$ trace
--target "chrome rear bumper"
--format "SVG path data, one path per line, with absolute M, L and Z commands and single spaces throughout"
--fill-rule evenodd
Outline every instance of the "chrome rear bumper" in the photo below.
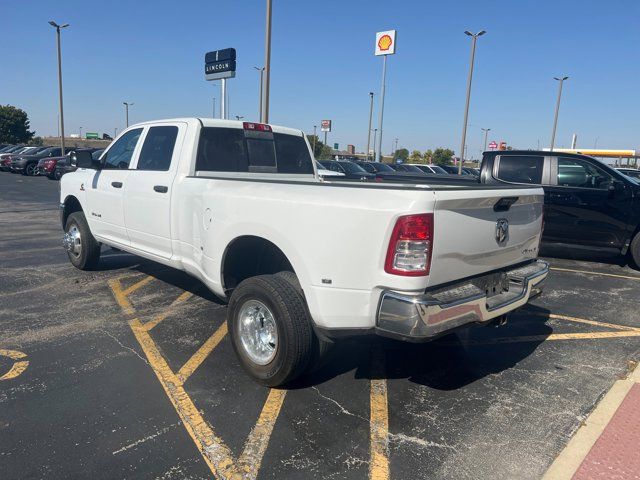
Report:
M 450 286 L 418 295 L 408 294 L 387 290 L 382 293 L 376 320 L 376 330 L 378 334 L 416 341 L 427 340 L 469 323 L 482 323 L 506 314 L 522 306 L 541 292 L 541 285 L 548 273 L 549 268 L 546 262 L 538 260 L 526 265 L 475 278 Z M 493 293 L 496 285 L 500 291 Z

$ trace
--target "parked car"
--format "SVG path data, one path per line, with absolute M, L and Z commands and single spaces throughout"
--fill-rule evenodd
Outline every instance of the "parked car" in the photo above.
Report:
M 71 165 L 69 157 L 66 156 L 57 161 L 53 174 L 53 179 L 60 180 L 64 174 L 76 171 L 76 167 Z M 104 151 L 104 149 L 97 149 L 92 152 L 92 158 L 97 161 L 99 160 L 101 155 Z
M 11 171 L 11 166 L 12 162 L 16 157 L 24 155 L 29 155 L 36 154 L 45 149 L 50 147 L 35 146 L 27 147 L 22 146 L 14 153 L 8 153 L 0 155 L 0 169 L 3 171 Z
M 441 168 L 444 169 L 447 173 L 455 175 L 459 175 L 459 171 L 458 166 L 452 165 L 441 165 Z M 465 169 L 465 167 L 463 167 L 462 171 L 462 175 L 465 176 L 470 175 Z
M 625 168 L 617 168 L 615 169 L 628 176 L 636 179 L 640 179 L 640 171 L 639 169 Z
M 49 157 L 57 157 L 61 155 L 61 147 L 48 147 L 34 154 L 21 154 L 12 158 L 10 166 L 12 172 L 17 173 L 21 173 L 24 175 L 32 176 L 37 174 L 37 164 L 42 158 Z
M 344 177 L 344 173 L 339 172 L 326 169 L 320 162 L 316 161 L 316 168 L 318 175 L 322 176 L 323 177 Z
M 420 169 L 424 173 L 429 174 L 448 175 L 448 172 L 439 166 L 431 164 L 407 164 Z
M 390 164 L 390 167 L 394 170 L 398 172 L 400 172 L 419 175 L 423 175 L 426 173 L 420 169 L 412 165 L 406 164 Z
M 0 153 L 2 153 L 7 150 L 15 146 L 11 144 L 0 144 Z
M 355 163 L 349 161 L 321 160 L 320 163 L 325 169 L 344 174 L 344 179 L 354 179 L 364 181 L 373 180 L 375 179 L 375 175 L 369 173 Z
M 368 182 L 322 182 L 313 169 L 311 147 L 301 130 L 255 123 L 204 118 L 179 119 L 137 124 L 127 128 L 96 162 L 88 152 L 78 152 L 70 158 L 79 170 L 62 177 L 60 193 L 63 240 L 71 264 L 85 271 L 98 265 L 102 243 L 196 275 L 216 295 L 228 301 L 227 318 L 229 337 L 241 365 L 256 381 L 269 386 L 283 385 L 300 376 L 320 358 L 328 343 L 341 336 L 373 333 L 409 341 L 426 341 L 466 325 L 502 322 L 506 315 L 539 293 L 549 265 L 536 259 L 542 224 L 543 190 L 536 186 L 481 185 L 451 181 L 457 188 Z M 79 283 L 74 294 L 81 295 L 83 287 Z
M 51 180 L 56 180 L 55 175 L 55 170 L 58 162 L 69 157 L 74 151 L 85 150 L 92 153 L 98 149 L 94 148 L 82 148 L 80 149 L 73 149 L 68 151 L 65 156 L 51 157 L 45 157 L 39 160 L 37 164 L 37 175 L 45 176 Z
M 545 224 L 543 242 L 602 249 L 625 255 L 629 253 L 636 264 L 640 267 L 640 183 L 598 160 L 584 155 L 543 151 L 498 151 L 484 153 L 481 169 L 481 182 L 494 185 L 501 183 L 515 185 L 542 184 L 545 191 Z

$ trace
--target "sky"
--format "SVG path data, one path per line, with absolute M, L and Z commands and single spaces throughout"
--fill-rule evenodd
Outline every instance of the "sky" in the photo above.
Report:
M 391 152 L 396 137 L 399 147 L 422 150 L 444 147 L 460 149 L 471 41 L 463 31 L 488 31 L 478 40 L 467 135 L 467 156 L 478 157 L 484 139 L 480 128 L 490 128 L 489 140 L 504 141 L 518 149 L 549 146 L 558 85 L 553 76 L 569 75 L 564 87 L 555 146 L 568 147 L 575 132 L 579 148 L 640 148 L 640 48 L 640 3 L 636 0 L 493 1 L 361 0 L 273 0 L 270 123 L 313 131 L 323 118 L 334 121 L 328 143 L 354 144 L 359 152 L 366 148 L 370 91 L 375 92 L 374 127 L 378 124 L 382 58 L 374 56 L 375 32 L 394 28 L 398 31 L 396 55 L 389 56 L 383 130 L 383 152 Z M 125 126 L 124 101 L 131 102 L 130 123 L 171 117 L 212 116 L 213 96 L 219 107 L 220 87 L 204 80 L 204 53 L 233 46 L 237 51 L 237 77 L 228 81 L 230 115 L 258 121 L 259 73 L 252 67 L 264 65 L 265 0 L 176 0 L 90 2 L 70 0 L 0 0 L 2 22 L 0 48 L 0 103 L 24 108 L 37 135 L 56 135 L 58 107 L 55 30 L 46 22 L 70 23 L 62 33 L 65 133 L 95 132 L 112 134 Z

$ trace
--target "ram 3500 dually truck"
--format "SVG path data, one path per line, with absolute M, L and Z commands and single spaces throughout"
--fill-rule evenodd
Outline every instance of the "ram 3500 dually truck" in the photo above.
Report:
M 548 271 L 547 263 L 537 260 L 542 224 L 543 193 L 541 187 L 490 186 L 453 180 L 428 180 L 434 184 L 368 182 L 321 178 L 317 173 L 310 147 L 302 131 L 249 122 L 191 118 L 149 122 L 128 127 L 96 161 L 86 152 L 78 151 L 71 160 L 79 169 L 61 179 L 61 215 L 65 248 L 74 267 L 91 270 L 99 260 L 101 243 L 183 270 L 202 280 L 217 296 L 228 300 L 228 324 L 231 341 L 243 367 L 256 380 L 271 387 L 294 380 L 317 361 L 328 344 L 340 336 L 372 333 L 412 341 L 426 341 L 467 324 L 497 322 L 539 293 Z

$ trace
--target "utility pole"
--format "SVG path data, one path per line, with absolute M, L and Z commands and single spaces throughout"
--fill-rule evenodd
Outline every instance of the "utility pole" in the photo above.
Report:
M 398 146 L 398 139 L 396 136 L 395 141 L 395 147 L 394 154 L 396 150 L 397 152 Z
M 263 113 L 263 77 L 265 68 L 263 67 L 258 67 L 254 66 L 253 68 L 259 71 L 260 73 L 259 97 L 259 108 L 258 110 L 259 114 L 258 118 L 261 122 L 262 121 Z
M 114 140 L 117 136 L 117 129 L 118 131 L 117 127 L 115 128 L 114 129 L 114 138 L 113 136 Z
M 80 126 L 79 129 L 79 136 L 81 140 L 82 138 L 82 128 L 84 127 Z
M 377 151 L 377 141 L 376 143 L 377 134 L 378 128 L 374 129 L 374 159 L 376 162 L 378 158 Z
M 215 109 L 216 111 L 216 97 L 213 97 L 213 103 L 212 114 L 212 118 L 215 118 L 216 116 Z
M 481 128 L 481 132 L 482 130 L 484 133 L 484 143 L 483 152 L 486 151 L 487 147 L 487 140 L 488 132 L 492 129 L 488 128 Z
M 472 42 L 470 62 L 467 86 L 466 102 L 465 107 L 464 119 L 462 137 L 460 152 L 460 163 L 458 166 L 458 174 L 462 175 L 462 165 L 464 161 L 464 157 L 466 138 L 466 134 L 468 119 L 468 114 L 470 101 L 472 80 L 473 74 L 475 53 L 477 38 L 485 34 L 486 30 L 482 30 L 475 34 L 468 31 L 463 32 L 468 36 L 472 37 Z
M 564 81 L 568 79 L 568 76 L 564 76 L 559 78 L 554 76 L 554 80 L 559 81 L 559 86 L 558 95 L 555 112 L 553 127 L 550 146 L 550 151 L 553 151 L 555 142 L 556 131 L 559 111 L 560 103 L 562 94 L 562 90 Z
M 269 123 L 269 102 L 270 80 L 270 68 L 271 46 L 271 36 L 272 14 L 272 0 L 266 0 L 266 20 L 265 43 L 265 60 L 264 67 L 265 71 L 264 84 L 264 99 L 261 120 L 260 118 L 261 123 Z
M 57 39 L 58 72 L 59 92 L 60 126 L 61 151 L 61 155 L 65 156 L 65 142 L 64 125 L 63 102 L 62 74 L 61 63 L 61 49 L 60 30 L 69 26 L 69 24 L 58 25 L 55 21 L 48 21 L 49 24 L 56 29 Z
M 369 161 L 370 143 L 371 138 L 370 138 L 372 123 L 373 108 L 374 96 L 374 92 L 369 92 L 370 100 L 370 109 L 369 118 L 368 129 L 367 142 L 366 157 Z
M 126 128 L 128 128 L 129 124 L 129 106 L 133 106 L 135 104 L 133 103 L 123 102 L 123 103 L 125 107 L 126 125 Z
M 382 161 L 382 140 L 383 118 L 384 109 L 385 91 L 386 76 L 387 56 L 389 55 L 383 55 L 383 60 L 382 81 L 380 97 L 380 104 L 379 123 L 378 128 L 381 132 L 377 143 L 377 156 L 375 157 L 375 161 L 380 162 Z

